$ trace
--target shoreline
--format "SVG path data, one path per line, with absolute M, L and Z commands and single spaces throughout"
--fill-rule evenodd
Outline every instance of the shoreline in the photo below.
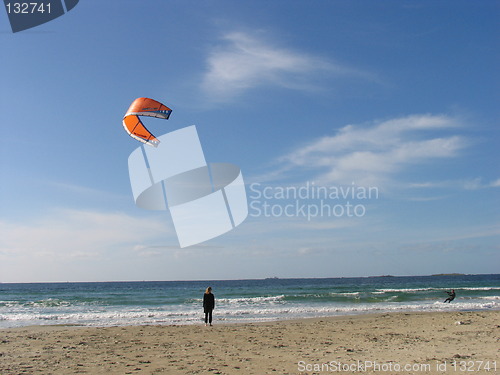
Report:
M 320 320 L 352 319 L 354 320 L 360 317 L 374 317 L 390 315 L 399 315 L 442 314 L 450 314 L 492 312 L 496 312 L 500 313 L 500 308 L 498 309 L 475 309 L 453 310 L 446 311 L 440 310 L 410 310 L 388 311 L 380 311 L 376 312 L 372 311 L 349 313 L 338 315 L 332 315 L 309 317 L 279 318 L 275 319 L 256 321 L 245 320 L 239 321 L 234 321 L 218 320 L 214 309 L 214 317 L 213 325 L 221 326 L 268 325 L 284 323 L 295 323 Z M 68 327 L 96 329 L 111 328 L 144 327 L 184 327 L 203 326 L 202 317 L 202 313 L 200 313 L 200 321 L 187 323 L 169 323 L 161 324 L 157 323 L 149 324 L 134 324 L 94 325 L 88 325 L 72 323 L 50 324 L 34 324 L 16 327 L 0 327 L 0 333 L 3 331 L 35 328 L 51 327 L 55 328 L 59 327 L 63 328 Z
M 384 309 L 365 311 L 345 312 L 334 315 L 306 316 L 287 318 L 283 317 L 258 320 L 250 318 L 246 318 L 235 320 L 220 318 L 214 312 L 214 323 L 219 326 L 226 325 L 268 324 L 283 322 L 293 322 L 320 319 L 353 318 L 360 316 L 373 316 L 391 314 L 440 314 L 470 312 L 496 311 L 500 312 L 500 308 L 495 307 L 486 309 L 477 308 L 451 309 L 447 310 L 419 309 L 411 310 L 413 309 L 388 310 Z M 0 327 L 0 331 L 37 327 L 71 327 L 94 328 L 129 327 L 156 326 L 160 327 L 167 326 L 196 326 L 203 323 L 202 313 L 200 312 L 199 320 L 195 321 L 169 322 L 160 322 L 136 324 L 135 323 L 125 324 L 105 324 L 101 325 L 97 324 L 59 323 L 35 324 L 29 324 L 20 326 Z
M 491 364 L 499 357 L 498 341 L 500 330 L 500 310 L 476 311 L 424 312 L 402 312 L 376 313 L 249 323 L 215 323 L 211 328 L 203 324 L 181 325 L 147 325 L 96 327 L 68 325 L 41 325 L 0 329 L 0 373 L 4 375 L 25 373 L 34 374 L 187 374 L 275 374 L 372 373 L 396 374 L 424 373 L 428 374 L 459 373 L 452 363 L 470 362 L 476 367 L 480 361 Z M 386 366 L 384 372 L 366 368 L 362 371 L 342 371 L 340 365 L 352 366 L 360 363 L 369 363 Z M 416 371 L 405 372 L 403 367 L 395 371 L 396 365 L 429 366 Z M 438 371 L 440 366 L 447 366 L 446 371 Z

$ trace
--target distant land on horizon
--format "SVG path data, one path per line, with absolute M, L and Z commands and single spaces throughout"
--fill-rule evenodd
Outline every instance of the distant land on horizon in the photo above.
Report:
M 162 282 L 211 282 L 228 281 L 274 280 L 313 279 L 346 279 L 379 278 L 392 278 L 415 277 L 437 277 L 460 276 L 469 276 L 492 275 L 500 275 L 499 273 L 485 274 L 475 274 L 453 273 L 438 273 L 440 274 L 420 275 L 385 275 L 363 276 L 323 277 L 301 277 L 297 278 L 291 277 L 268 277 L 260 278 L 238 279 L 234 279 L 190 280 L 119 280 L 97 281 L 50 281 L 28 282 L 0 282 L 0 284 L 41 284 L 48 283 L 46 284 L 57 283 L 117 283 Z

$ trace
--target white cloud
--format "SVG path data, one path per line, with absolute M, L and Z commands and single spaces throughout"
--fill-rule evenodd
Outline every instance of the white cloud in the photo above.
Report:
M 500 179 L 488 183 L 484 183 L 481 178 L 477 177 L 479 178 L 456 180 L 447 180 L 432 182 L 428 181 L 426 182 L 412 183 L 408 184 L 408 187 L 413 188 L 444 188 L 449 189 L 472 190 L 476 190 L 500 187 Z
M 261 38 L 241 32 L 227 33 L 223 38 L 225 44 L 214 49 L 208 58 L 208 69 L 202 81 L 202 91 L 213 101 L 226 101 L 240 94 L 246 90 L 260 85 L 271 84 L 293 89 L 310 90 L 316 88 L 316 85 L 311 83 L 314 77 L 320 73 L 333 75 L 344 75 L 367 76 L 367 74 L 330 61 L 323 58 L 274 46 Z
M 489 185 L 492 187 L 500 187 L 500 178 L 494 181 Z
M 398 118 L 376 123 L 369 126 L 353 125 L 348 125 L 342 128 L 334 136 L 325 136 L 297 149 L 280 159 L 284 170 L 288 170 L 301 167 L 317 171 L 316 182 L 326 184 L 349 184 L 354 182 L 359 185 L 384 186 L 399 172 L 412 165 L 428 162 L 438 159 L 456 157 L 467 144 L 463 137 L 456 135 L 433 137 L 429 135 L 429 131 L 442 130 L 460 125 L 457 119 L 442 115 L 431 115 L 425 114 Z
M 56 211 L 31 223 L 20 223 L 0 221 L 0 230 L 3 234 L 0 238 L 0 257 L 4 258 L 29 257 L 39 258 L 58 257 L 69 259 L 99 258 L 120 246 L 132 249 L 136 245 L 144 242 L 148 243 L 154 238 L 168 230 L 168 224 L 159 222 L 152 219 L 135 218 L 122 213 L 109 213 L 103 212 L 71 210 L 65 209 Z

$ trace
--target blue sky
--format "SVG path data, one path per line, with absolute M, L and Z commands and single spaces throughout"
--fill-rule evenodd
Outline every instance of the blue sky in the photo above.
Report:
M 325 277 L 451 273 L 498 273 L 499 255 L 499 76 L 498 21 L 500 2 L 491 1 L 246 1 L 110 1 L 86 0 L 62 17 L 32 29 L 12 34 L 5 11 L 0 11 L 2 137 L 0 141 L 0 282 L 222 279 L 276 277 Z M 140 144 L 125 133 L 120 121 L 131 102 L 141 96 L 157 99 L 174 110 L 168 121 L 145 121 L 156 136 L 195 124 L 208 162 L 230 162 L 241 168 L 247 187 L 250 217 L 233 231 L 199 245 L 180 249 L 169 213 L 142 210 L 134 206 L 126 159 Z M 304 189 L 308 186 L 351 189 L 376 188 L 378 195 L 365 198 L 328 198 L 322 203 L 337 207 L 337 215 L 317 215 L 308 219 L 297 206 L 320 207 L 321 199 L 276 196 L 281 189 Z M 347 205 L 358 206 L 358 215 L 339 214 Z M 271 215 L 263 215 L 264 203 L 274 210 Z

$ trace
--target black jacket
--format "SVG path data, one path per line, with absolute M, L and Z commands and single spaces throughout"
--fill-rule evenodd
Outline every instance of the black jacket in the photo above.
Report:
M 203 297 L 203 307 L 205 311 L 212 310 L 214 309 L 215 305 L 215 299 L 213 294 L 211 293 L 207 294 L 206 292 Z

